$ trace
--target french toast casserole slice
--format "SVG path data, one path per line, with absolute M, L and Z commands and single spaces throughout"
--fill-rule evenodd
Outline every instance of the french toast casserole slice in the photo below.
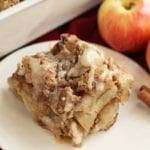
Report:
M 19 64 L 18 63 L 17 69 L 8 80 L 8 82 L 12 90 L 16 92 L 21 98 L 24 104 L 35 120 L 42 123 L 47 128 L 57 137 L 67 138 L 71 139 L 73 145 L 77 146 L 82 144 L 83 140 L 88 134 L 109 129 L 115 122 L 118 114 L 119 104 L 126 102 L 129 96 L 133 82 L 133 76 L 123 69 L 111 58 L 104 55 L 103 51 L 95 46 L 81 40 L 74 35 L 62 34 L 59 41 L 47 52 L 38 53 L 32 56 L 25 56 Z
M 24 0 L 0 0 L 0 11 L 1 11 L 10 7 Z

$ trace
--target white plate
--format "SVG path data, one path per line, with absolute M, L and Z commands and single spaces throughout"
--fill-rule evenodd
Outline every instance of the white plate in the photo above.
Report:
M 134 62 L 128 58 L 116 52 L 100 46 L 99 47 L 105 51 L 108 55 L 112 55 L 116 60 L 118 62 L 124 66 L 133 74 L 135 78 L 135 82 L 131 96 L 129 101 L 125 105 L 120 107 L 120 111 L 118 119 L 116 123 L 109 131 L 105 132 L 100 132 L 96 134 L 90 135 L 84 142 L 83 146 L 80 148 L 75 148 L 70 145 L 66 144 L 58 143 L 53 136 L 49 131 L 44 129 L 39 126 L 32 120 L 31 115 L 27 111 L 22 103 L 19 101 L 17 99 L 8 88 L 7 79 L 16 69 L 16 64 L 21 60 L 22 56 L 27 55 L 33 54 L 39 51 L 47 50 L 48 46 L 52 46 L 55 42 L 46 42 L 27 47 L 20 50 L 14 53 L 3 60 L 0 64 L 0 145 L 6 150 L 63 150 L 79 149 L 82 150 L 92 150 L 90 149 L 98 150 L 102 149 L 103 150 L 134 150 L 132 149 L 141 150 L 150 150 L 150 143 L 149 145 L 150 137 L 150 109 L 140 102 L 137 98 L 137 91 L 140 86 L 144 84 L 150 85 L 150 76 L 138 65 Z

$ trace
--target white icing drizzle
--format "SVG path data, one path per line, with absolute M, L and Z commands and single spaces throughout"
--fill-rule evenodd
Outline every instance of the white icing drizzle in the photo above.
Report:
M 85 49 L 83 53 L 80 57 L 79 60 L 81 64 L 82 65 L 86 67 L 90 67 L 89 77 L 88 81 L 88 85 L 89 89 L 92 89 L 92 84 L 94 80 L 95 68 L 96 70 L 97 66 L 102 64 L 103 62 L 103 57 L 104 57 L 102 52 L 99 52 L 96 48 L 92 47 L 88 47 L 90 48 Z
M 103 61 L 103 54 L 101 53 L 97 53 L 99 52 L 95 49 L 91 47 L 90 47 L 86 49 L 85 49 L 83 53 L 80 57 L 80 62 L 83 66 L 87 67 L 92 65 L 95 66 L 96 66 L 102 63 Z

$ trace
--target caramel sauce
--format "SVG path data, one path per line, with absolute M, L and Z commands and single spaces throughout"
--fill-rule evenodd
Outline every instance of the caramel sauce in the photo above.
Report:
M 66 144 L 64 145 L 69 144 L 70 146 L 71 141 L 72 140 L 67 137 L 55 137 L 55 141 L 60 144 Z

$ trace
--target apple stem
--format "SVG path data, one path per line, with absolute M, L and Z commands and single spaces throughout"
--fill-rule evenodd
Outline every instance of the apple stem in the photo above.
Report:
M 129 2 L 131 3 L 129 3 L 124 7 L 128 10 L 129 10 L 135 5 L 134 2 Z

